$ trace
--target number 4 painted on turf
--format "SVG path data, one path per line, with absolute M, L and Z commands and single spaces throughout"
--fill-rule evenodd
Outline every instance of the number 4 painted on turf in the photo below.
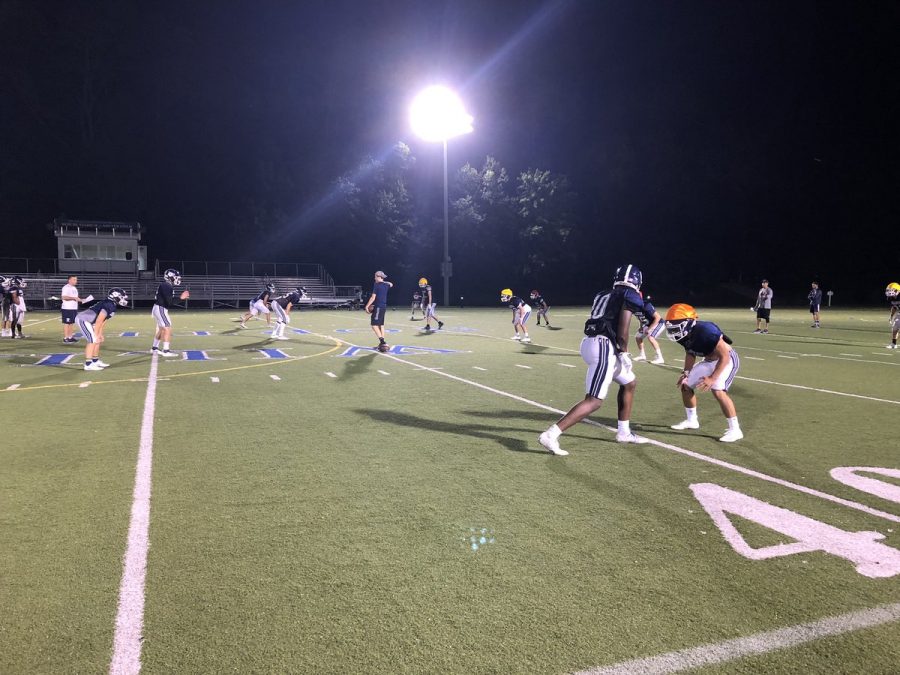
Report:
M 872 531 L 849 532 L 715 484 L 701 483 L 690 485 L 692 492 L 735 551 L 748 559 L 759 560 L 795 554 L 822 551 L 854 563 L 859 574 L 873 578 L 889 577 L 900 574 L 900 551 L 879 542 L 885 535 Z M 741 535 L 727 515 L 735 515 L 792 538 L 795 542 L 753 549 Z

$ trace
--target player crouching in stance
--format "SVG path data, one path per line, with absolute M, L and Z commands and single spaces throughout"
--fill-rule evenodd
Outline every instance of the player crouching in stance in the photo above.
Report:
M 268 327 L 271 323 L 271 312 L 269 306 L 270 300 L 274 297 L 275 289 L 275 285 L 271 283 L 267 283 L 262 291 L 250 301 L 248 311 L 240 319 L 240 327 L 246 330 L 246 321 L 252 318 L 256 318 L 260 314 L 264 314 L 266 318 L 266 323 Z
M 76 323 L 87 341 L 85 349 L 85 360 L 84 371 L 98 371 L 110 366 L 99 358 L 100 345 L 104 340 L 104 329 L 106 322 L 115 315 L 117 307 L 126 307 L 128 303 L 128 296 L 122 288 L 115 287 L 109 291 L 106 299 L 96 303 L 88 309 L 77 314 Z
M 271 334 L 272 339 L 283 340 L 290 339 L 284 335 L 286 325 L 290 323 L 290 315 L 292 307 L 299 305 L 301 299 L 309 296 L 304 287 L 298 287 L 291 292 L 273 299 L 270 304 L 271 310 L 276 319 L 276 325 Z
M 528 334 L 526 326 L 527 321 L 531 314 L 531 306 L 526 303 L 520 298 L 514 295 L 512 289 L 506 288 L 501 291 L 500 298 L 501 302 L 508 305 L 513 311 L 513 317 L 512 322 L 514 327 L 515 333 L 511 339 L 520 341 L 523 343 L 530 343 L 531 339 Z
M 425 331 L 431 331 L 431 320 L 433 319 L 437 322 L 438 330 L 442 328 L 444 324 L 438 318 L 435 313 L 436 304 L 433 300 L 432 288 L 425 277 L 419 279 L 418 283 L 421 294 L 421 302 L 425 317 L 426 324 L 424 328 Z
M 387 306 L 387 297 L 388 291 L 393 285 L 391 282 L 385 281 L 387 275 L 382 271 L 377 271 L 374 276 L 374 283 L 372 293 L 365 307 L 365 311 L 371 315 L 370 323 L 373 331 L 379 340 L 379 344 L 376 349 L 380 352 L 387 352 L 389 348 L 384 339 L 384 323 Z
M 642 278 L 641 272 L 631 264 L 617 269 L 612 290 L 599 293 L 594 299 L 590 316 L 586 322 L 580 352 L 588 367 L 586 378 L 586 393 L 584 399 L 576 404 L 556 423 L 539 436 L 539 443 L 554 455 L 569 455 L 558 445 L 561 433 L 581 421 L 600 408 L 607 395 L 610 384 L 614 380 L 620 385 L 617 398 L 618 416 L 617 442 L 643 444 L 649 441 L 630 432 L 630 419 L 636 382 L 627 348 L 631 316 L 642 310 L 643 302 L 638 293 Z
M 889 321 L 892 327 L 891 344 L 885 346 L 889 349 L 897 349 L 897 339 L 900 332 L 900 284 L 893 282 L 886 287 L 885 293 L 886 299 L 890 302 L 891 306 Z
M 700 427 L 697 411 L 697 400 L 695 391 L 711 391 L 727 420 L 728 427 L 725 433 L 719 440 L 723 442 L 734 442 L 743 438 L 734 404 L 727 392 L 739 369 L 739 359 L 736 351 L 731 348 L 731 341 L 715 323 L 698 320 L 696 310 L 690 305 L 679 303 L 670 307 L 664 320 L 668 336 L 683 347 L 686 353 L 683 370 L 676 383 L 681 392 L 686 414 L 685 420 L 670 427 L 675 430 L 696 429 Z M 703 361 L 695 362 L 698 356 L 703 357 Z
M 541 324 L 541 318 L 543 318 L 546 324 L 546 327 L 550 328 L 549 317 L 548 315 L 549 307 L 539 290 L 531 290 L 530 296 L 531 304 L 537 311 L 536 323 L 539 327 Z
M 651 301 L 651 296 L 648 296 L 642 300 L 644 304 L 642 312 L 638 314 L 638 318 L 641 324 L 635 336 L 636 341 L 639 351 L 639 355 L 633 361 L 646 361 L 646 355 L 643 340 L 648 339 L 656 352 L 656 357 L 650 362 L 653 364 L 663 364 L 664 361 L 658 341 L 656 339 L 662 332 L 664 328 L 664 324 L 661 317 L 654 306 Z
M 171 323 L 168 310 L 174 305 L 175 288 L 181 284 L 182 279 L 179 270 L 171 268 L 165 271 L 163 280 L 158 287 L 154 305 L 152 309 L 152 315 L 157 324 L 157 328 L 152 345 L 151 354 L 161 353 L 163 357 L 176 357 L 176 353 L 170 351 Z M 178 297 L 182 300 L 188 299 L 190 293 L 185 289 Z M 160 353 L 160 343 L 163 347 Z

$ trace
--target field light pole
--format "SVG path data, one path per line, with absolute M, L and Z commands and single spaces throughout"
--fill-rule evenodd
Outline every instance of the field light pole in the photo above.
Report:
M 449 206 L 448 183 L 448 140 L 453 137 L 473 132 L 473 117 L 467 113 L 461 100 L 453 91 L 441 86 L 430 86 L 417 95 L 410 108 L 410 122 L 414 133 L 424 140 L 430 142 L 443 142 L 443 182 L 444 254 L 441 268 L 444 285 L 444 306 L 450 306 L 449 280 L 452 275 L 452 267 L 449 252 Z

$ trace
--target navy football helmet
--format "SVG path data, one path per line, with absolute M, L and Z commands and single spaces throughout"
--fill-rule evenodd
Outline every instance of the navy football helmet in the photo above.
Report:
M 26 288 L 27 284 L 22 277 L 17 275 L 12 278 L 9 283 L 10 286 L 15 286 L 19 288 Z
M 300 298 L 306 298 L 308 297 L 308 293 L 305 287 L 300 286 L 295 289 Z
M 268 283 L 265 285 L 265 289 L 270 293 L 274 293 L 275 291 L 275 285 L 272 283 Z
M 112 301 L 118 305 L 124 307 L 128 306 L 128 297 L 124 289 L 118 287 L 114 287 L 109 290 L 107 297 L 107 299 Z
M 618 267 L 614 276 L 614 286 L 624 286 L 629 287 L 635 290 L 639 290 L 642 283 L 642 274 L 638 267 L 634 265 L 629 264 Z
M 164 279 L 170 283 L 174 286 L 180 285 L 182 280 L 180 272 L 176 269 L 170 268 L 165 271 L 164 275 Z

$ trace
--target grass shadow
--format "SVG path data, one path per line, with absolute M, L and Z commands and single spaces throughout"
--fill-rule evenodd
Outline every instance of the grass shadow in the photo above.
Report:
M 374 360 L 377 355 L 375 352 L 362 353 L 358 356 L 350 358 L 345 362 L 341 375 L 342 378 L 350 379 L 363 374 L 369 370 L 373 364 Z

